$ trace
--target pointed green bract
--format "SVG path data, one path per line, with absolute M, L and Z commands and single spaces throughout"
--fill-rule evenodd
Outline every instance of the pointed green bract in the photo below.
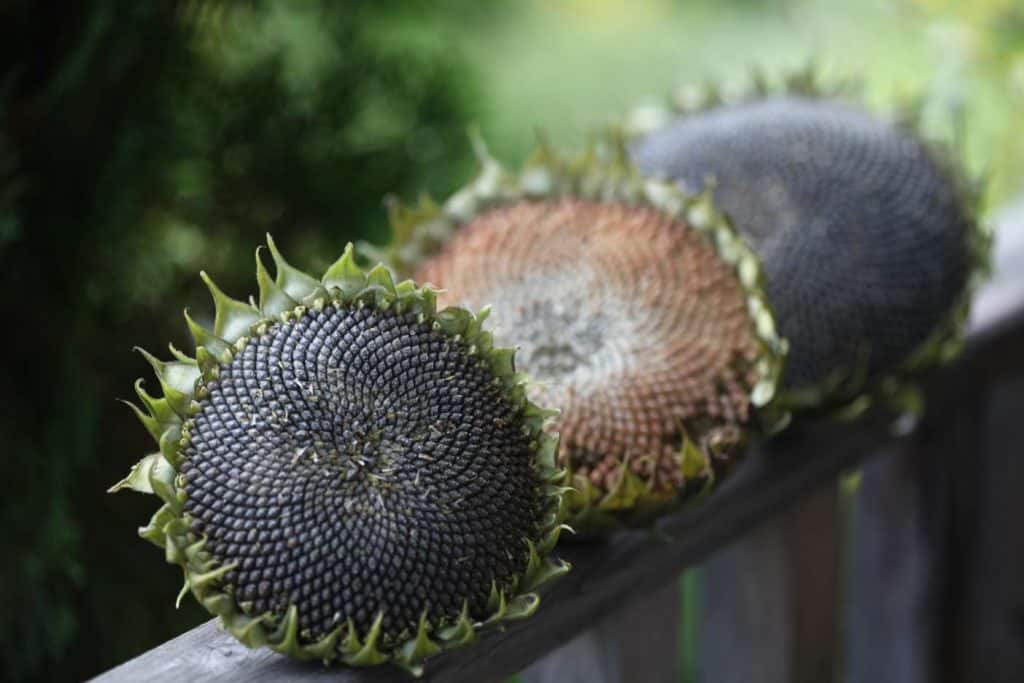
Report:
M 278 315 L 286 311 L 294 309 L 298 305 L 298 301 L 287 293 L 283 286 L 271 277 L 264 264 L 261 254 L 262 248 L 256 250 L 257 278 L 259 293 L 259 308 L 266 315 Z
M 564 489 L 558 486 L 566 474 L 554 466 L 557 438 L 543 430 L 552 411 L 541 409 L 526 398 L 525 377 L 515 372 L 513 350 L 493 347 L 491 335 L 482 324 L 487 315 L 451 307 L 437 312 L 435 292 L 406 281 L 396 283 L 389 270 L 380 265 L 366 272 L 357 265 L 351 244 L 319 281 L 286 263 L 269 235 L 268 246 L 277 273 L 273 279 L 256 251 L 259 305 L 229 298 L 203 273 L 216 307 L 214 330 L 203 328 L 186 311 L 185 318 L 196 345 L 195 359 L 172 348 L 174 360 L 165 362 L 140 349 L 152 367 L 164 392 L 158 399 L 144 391 L 141 380 L 135 385 L 142 407 L 128 404 L 161 448 L 136 464 L 125 478 L 111 487 L 111 492 L 127 489 L 158 496 L 163 504 L 139 535 L 164 549 L 168 561 L 183 568 L 186 587 L 206 609 L 219 617 L 226 628 L 249 647 L 264 646 L 299 659 L 338 660 L 353 666 L 368 666 L 390 661 L 414 673 L 421 672 L 425 658 L 472 641 L 481 625 L 522 617 L 536 609 L 538 597 L 530 591 L 569 570 L 569 565 L 549 556 L 563 527 Z M 359 633 L 351 619 L 316 640 L 299 630 L 298 610 L 293 603 L 280 614 L 252 614 L 252 603 L 240 602 L 222 588 L 221 580 L 235 565 L 219 563 L 205 547 L 205 537 L 194 534 L 184 510 L 187 497 L 184 478 L 178 471 L 183 452 L 190 442 L 190 419 L 207 393 L 206 384 L 218 378 L 221 364 L 229 363 L 236 353 L 273 326 L 327 306 L 363 306 L 414 314 L 417 320 L 463 343 L 484 361 L 504 395 L 521 415 L 533 455 L 532 469 L 541 485 L 544 512 L 538 537 L 528 540 L 529 555 L 523 574 L 514 578 L 515 594 L 500 599 L 492 614 L 478 622 L 470 619 L 467 605 L 451 623 L 430 623 L 425 612 L 415 632 L 393 643 L 382 636 L 383 613 L 379 613 L 367 633 Z
M 283 257 L 277 248 L 273 239 L 268 233 L 267 243 L 275 264 L 277 285 L 286 293 L 296 301 L 302 301 L 316 290 L 319 284 L 315 278 L 291 266 Z

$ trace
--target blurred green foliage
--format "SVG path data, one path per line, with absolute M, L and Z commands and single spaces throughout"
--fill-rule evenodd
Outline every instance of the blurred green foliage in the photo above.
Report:
M 1024 6 L 1017 0 L 774 0 L 717 2 L 713 0 L 561 0 L 521 0 L 505 20 L 465 34 L 462 43 L 482 78 L 485 131 L 500 158 L 521 159 L 530 147 L 534 127 L 542 127 L 561 144 L 583 144 L 587 131 L 613 120 L 638 103 L 661 100 L 676 85 L 709 82 L 734 84 L 742 81 L 756 65 L 771 74 L 800 68 L 812 60 L 826 79 L 861 80 L 867 104 L 880 111 L 895 109 L 922 96 L 927 102 L 925 118 L 929 135 L 957 144 L 973 172 L 990 177 L 989 199 L 996 204 L 1024 190 L 1024 136 L 1019 135 L 1018 113 L 1024 105 Z
M 588 128 L 609 122 L 647 98 L 664 96 L 676 83 L 734 79 L 755 64 L 784 69 L 816 56 L 828 75 L 863 77 L 869 102 L 884 107 L 918 91 L 930 96 L 929 126 L 942 136 L 958 135 L 973 169 L 991 173 L 996 201 L 1022 191 L 1024 141 L 1015 123 L 1024 98 L 1024 16 L 1016 0 L 851 0 L 698 1 L 532 0 L 368 3 L 168 0 L 58 2 L 54 0 L 8 0 L 0 4 L 0 302 L 8 321 L 0 377 L 4 406 L 0 416 L 0 480 L 8 486 L 0 520 L 0 677 L 80 680 L 171 637 L 204 617 L 189 600 L 176 610 L 177 572 L 132 533 L 156 508 L 150 499 L 102 492 L 152 445 L 129 411 L 115 403 L 148 368 L 130 349 L 135 343 L 158 352 L 168 340 L 185 348 L 185 327 L 177 311 L 188 305 L 202 322 L 212 311 L 196 272 L 205 268 L 236 298 L 253 292 L 253 249 L 270 230 L 294 263 L 320 269 L 351 239 L 386 237 L 383 195 L 447 194 L 473 172 L 465 127 L 478 121 L 497 154 L 514 162 L 526 156 L 537 125 L 563 146 L 580 146 Z
M 5 6 L 0 151 L 0 298 L 9 323 L 1 384 L 5 388 L 0 479 L 9 487 L 0 522 L 3 550 L 0 607 L 2 678 L 81 679 L 174 635 L 202 618 L 192 605 L 175 613 L 176 571 L 132 533 L 153 512 L 153 501 L 102 494 L 150 444 L 116 397 L 128 397 L 145 364 L 129 350 L 136 343 L 159 352 L 168 340 L 184 345 L 181 307 L 189 304 L 201 318 L 212 313 L 195 273 L 205 267 L 229 291 L 241 296 L 253 290 L 253 250 L 270 230 L 297 262 L 318 268 L 349 240 L 383 235 L 382 195 L 390 191 L 411 194 L 422 188 L 445 192 L 470 172 L 465 126 L 475 116 L 473 81 L 455 49 L 439 44 L 410 45 L 387 39 L 385 21 L 395 12 L 420 13 L 419 3 L 360 4 L 312 3 L 281 5 L 147 1 L 128 3 L 95 1 L 76 4 L 23 2 Z

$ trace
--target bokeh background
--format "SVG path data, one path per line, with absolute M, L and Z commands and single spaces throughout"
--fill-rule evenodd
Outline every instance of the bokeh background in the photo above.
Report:
M 1024 192 L 1024 140 L 1018 118 L 1024 106 L 1024 4 L 1013 0 L 578 0 L 288 2 L 4 0 L 0 2 L 0 313 L 4 318 L 0 399 L 0 678 L 72 681 L 94 675 L 195 625 L 206 617 L 190 598 L 175 610 L 180 573 L 134 533 L 157 506 L 144 496 L 104 494 L 150 446 L 148 434 L 116 399 L 132 397 L 132 382 L 149 371 L 133 345 L 160 352 L 168 341 L 187 349 L 182 307 L 204 319 L 212 312 L 197 272 L 204 268 L 237 298 L 253 292 L 253 250 L 270 230 L 294 264 L 320 270 L 352 239 L 386 239 L 385 195 L 448 194 L 472 176 L 474 165 L 465 130 L 478 123 L 496 156 L 513 164 L 527 155 L 538 127 L 567 150 L 584 145 L 587 130 L 617 119 L 634 105 L 660 100 L 678 83 L 733 83 L 755 65 L 777 74 L 814 60 L 827 78 L 860 78 L 871 106 L 888 109 L 924 96 L 927 130 L 959 147 L 971 170 L 989 177 L 988 205 L 994 208 Z

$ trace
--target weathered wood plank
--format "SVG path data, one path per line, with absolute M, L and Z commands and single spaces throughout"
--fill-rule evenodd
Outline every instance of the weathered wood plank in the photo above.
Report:
M 774 519 L 758 526 L 738 540 L 713 554 L 703 566 L 703 612 L 701 620 L 701 647 L 699 653 L 699 681 L 764 681 L 768 683 L 782 683 L 789 680 L 792 642 L 792 605 L 789 599 L 785 526 L 783 522 Z
M 602 621 L 602 627 L 617 639 L 621 677 L 621 682 L 644 681 L 648 683 L 679 683 L 680 677 L 678 650 L 680 623 L 680 586 L 678 577 L 674 575 L 668 581 L 649 594 L 644 594 L 629 602 L 626 606 Z
M 1024 367 L 1008 377 L 987 379 L 964 371 L 951 387 L 958 399 L 936 407 L 914 444 L 867 465 L 855 515 L 854 561 L 851 573 L 844 680 L 857 683 L 889 679 L 912 683 L 930 681 L 1018 681 L 1024 666 L 1024 583 L 1024 534 L 1020 527 L 1024 512 L 1024 426 Z M 1024 350 L 1024 341 L 1018 340 L 1018 353 Z
M 807 494 L 791 508 L 710 557 L 704 566 L 705 585 L 700 677 L 701 681 L 762 681 L 766 683 L 806 683 L 830 680 L 833 674 L 839 616 L 839 545 L 843 530 L 837 485 L 833 479 Z
M 564 554 L 576 568 L 545 595 L 542 607 L 533 618 L 512 625 L 502 632 L 486 635 L 477 646 L 438 657 L 428 668 L 426 680 L 461 681 L 490 680 L 519 671 L 539 657 L 586 629 L 633 597 L 652 590 L 770 517 L 789 508 L 809 491 L 831 480 L 886 445 L 906 441 L 891 435 L 886 417 L 874 415 L 857 424 L 808 424 L 751 453 L 736 474 L 702 505 L 664 517 L 651 529 L 620 533 L 608 542 L 564 547 Z M 404 680 L 404 673 L 386 668 L 373 671 L 325 670 L 318 665 L 293 662 L 263 650 L 249 651 L 207 623 L 98 677 L 99 681 L 204 681 L 310 680 L 328 676 L 336 682 Z M 1011 277 L 984 290 L 972 317 L 968 354 L 963 362 L 975 374 L 991 372 L 1001 374 L 1024 365 L 1020 350 L 1024 333 L 1024 277 Z M 930 383 L 930 395 L 941 396 L 947 373 L 939 373 Z
M 608 628 L 603 624 L 586 630 L 530 665 L 520 673 L 521 683 L 622 683 L 620 660 L 618 656 L 617 643 L 613 635 L 608 633 Z
M 954 509 L 953 527 L 955 532 L 947 560 L 958 560 L 960 583 L 950 587 L 956 603 L 947 615 L 945 651 L 951 653 L 938 680 L 948 681 L 971 680 L 996 683 L 1021 681 L 1024 669 L 1024 501 L 1024 371 L 995 381 L 984 391 L 975 442 L 948 456 L 957 467 L 952 485 L 957 486 L 959 506 Z
M 917 439 L 866 465 L 854 508 L 853 541 L 846 626 L 845 681 L 857 683 L 889 679 L 904 681 L 1017 680 L 1024 665 L 1024 631 L 1014 623 L 1012 597 L 1015 584 L 1009 577 L 1024 575 L 1024 536 L 1012 520 L 1024 520 L 1019 492 L 1024 486 L 1024 445 L 1010 446 L 1024 438 L 1020 419 L 1024 390 L 1004 397 L 999 387 L 1007 381 L 1000 377 L 992 382 L 967 370 L 950 379 L 942 402 L 932 401 Z M 975 331 L 979 320 L 994 320 L 1024 300 L 1024 198 L 999 213 L 996 237 L 995 273 L 988 291 L 974 306 Z M 975 357 L 975 364 L 1008 368 L 1009 356 L 1024 354 L 1024 343 L 1012 339 L 991 348 L 986 358 Z M 992 325 L 985 334 L 999 335 L 1000 325 Z M 987 642 L 980 654 L 977 644 Z
M 790 578 L 789 589 L 793 615 L 792 629 L 794 636 L 791 652 L 792 660 L 790 681 L 797 683 L 818 683 L 833 679 L 836 670 L 842 600 L 841 575 L 841 546 L 845 537 L 845 516 L 841 500 L 838 481 L 834 480 L 813 492 L 786 516 L 790 519 L 786 539 Z
M 925 683 L 937 680 L 938 647 L 941 635 L 941 607 L 949 570 L 944 564 L 948 493 L 943 486 L 943 464 L 938 454 L 919 444 L 888 448 L 887 454 L 865 466 L 853 509 L 853 539 L 847 595 L 844 680 L 854 683 L 893 680 L 909 683 Z
M 680 611 L 679 582 L 674 576 L 668 583 L 651 593 L 638 596 L 623 607 L 606 616 L 594 627 L 577 636 L 553 652 L 535 662 L 521 673 L 522 683 L 628 683 L 633 680 L 648 683 L 679 683 L 680 675 L 677 649 Z

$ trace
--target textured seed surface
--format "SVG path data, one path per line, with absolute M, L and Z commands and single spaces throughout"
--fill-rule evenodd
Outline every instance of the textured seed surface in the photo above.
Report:
M 503 395 L 491 372 L 460 343 L 410 318 L 376 310 L 327 306 L 323 311 L 310 310 L 296 321 L 273 325 L 222 368 L 191 427 L 192 438 L 184 454 L 188 514 L 195 533 L 208 535 L 207 551 L 223 563 L 238 563 L 223 582 L 250 613 L 281 612 L 297 604 L 300 630 L 306 639 L 317 639 L 351 618 L 361 634 L 366 634 L 377 614 L 382 612 L 385 641 L 413 633 L 425 610 L 432 624 L 456 617 L 467 599 L 471 617 L 484 617 L 493 577 L 500 589 L 524 569 L 528 552 L 524 538 L 537 538 L 541 512 L 540 485 L 520 416 Z
M 759 354 L 742 291 L 732 271 L 692 228 L 651 208 L 563 199 L 540 202 L 523 202 L 487 211 L 460 230 L 438 255 L 423 264 L 416 278 L 445 288 L 449 302 L 493 306 L 496 340 L 520 347 L 516 363 L 537 380 L 536 401 L 560 408 L 561 456 L 598 486 L 613 487 L 617 463 L 629 456 L 632 469 L 662 491 L 672 491 L 684 483 L 676 459 L 685 432 L 693 439 L 703 438 L 718 446 L 738 439 L 737 426 L 749 417 L 748 389 L 758 378 L 749 364 Z
M 680 119 L 640 141 L 633 149 L 633 158 L 642 170 L 667 176 L 693 191 L 701 189 L 709 175 L 716 178 L 715 200 L 763 257 L 769 298 L 776 311 L 780 332 L 791 341 L 785 383 L 794 388 L 820 382 L 835 370 L 866 366 L 871 374 L 895 366 L 923 343 L 965 285 L 968 269 L 965 245 L 969 222 L 952 183 L 910 134 L 843 104 L 795 97 L 782 97 L 715 109 Z

